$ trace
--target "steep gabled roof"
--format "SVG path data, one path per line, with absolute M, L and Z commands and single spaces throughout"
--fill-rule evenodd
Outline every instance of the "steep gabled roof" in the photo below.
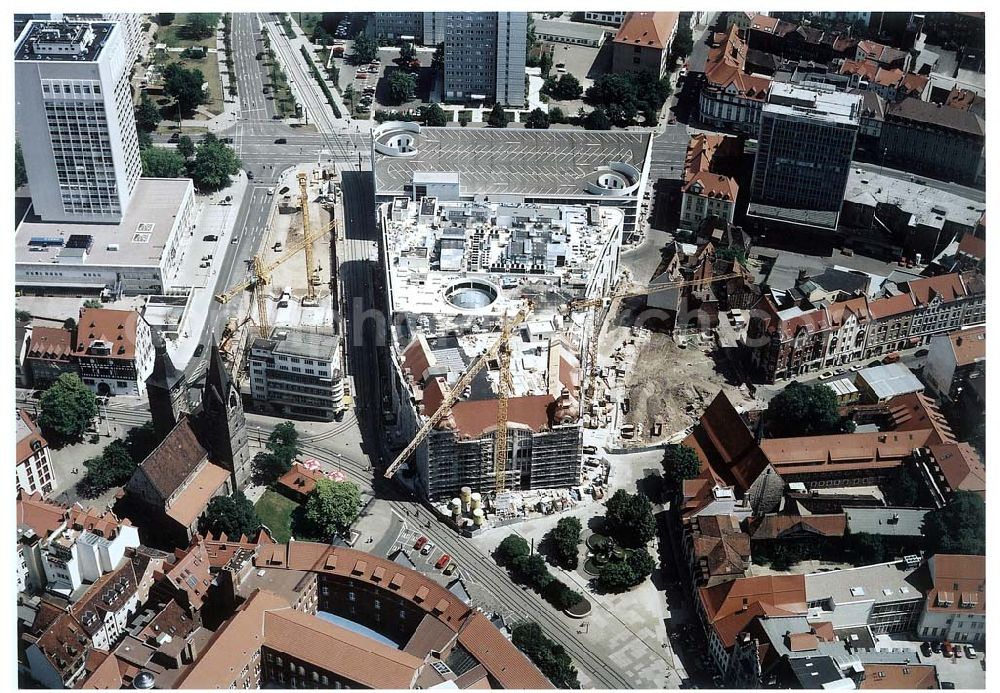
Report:
M 166 437 L 140 465 L 136 472 L 146 477 L 163 499 L 167 499 L 186 481 L 208 454 L 199 442 L 191 426 L 189 419 L 183 418 Z
M 615 43 L 655 48 L 662 50 L 667 46 L 676 28 L 679 14 L 675 12 L 629 12 L 626 16 L 614 39 Z
M 702 462 L 702 476 L 725 486 L 734 486 L 744 493 L 769 464 L 768 459 L 761 451 L 754 437 L 724 392 L 720 391 L 701 417 L 699 422 L 683 444 L 693 448 Z
M 742 578 L 710 587 L 699 588 L 699 595 L 709 624 L 716 632 L 725 648 L 729 648 L 734 644 L 738 634 L 743 631 L 759 616 L 799 615 L 806 612 L 805 575 L 791 575 Z

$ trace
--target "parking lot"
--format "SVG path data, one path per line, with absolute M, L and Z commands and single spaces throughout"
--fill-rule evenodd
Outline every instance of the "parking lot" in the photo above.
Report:
M 932 653 L 928 656 L 921 651 L 921 641 L 908 639 L 913 636 L 895 634 L 876 636 L 876 646 L 881 649 L 888 648 L 904 648 L 919 652 L 920 663 L 933 664 L 937 669 L 940 682 L 954 684 L 955 689 L 981 689 L 985 687 L 986 678 L 985 661 L 985 653 L 980 646 L 976 646 L 976 657 L 972 659 L 968 658 L 963 645 L 960 657 L 947 657 L 942 653 Z
M 400 545 L 420 572 L 437 576 L 445 582 L 449 582 L 461 576 L 457 563 L 449 559 L 445 565 L 440 568 L 435 567 L 446 554 L 436 545 L 431 541 L 425 541 L 419 549 L 415 548 L 418 540 L 425 535 L 419 530 L 404 524 L 393 544 L 392 552 Z M 455 565 L 454 573 L 445 576 L 444 571 L 449 563 Z

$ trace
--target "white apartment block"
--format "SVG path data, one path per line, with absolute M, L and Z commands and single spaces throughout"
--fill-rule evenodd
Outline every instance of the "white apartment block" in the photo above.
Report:
M 595 23 L 604 24 L 616 27 L 620 27 L 627 13 L 624 11 L 613 12 L 601 11 L 594 12 L 588 11 L 584 13 L 584 21 Z
M 37 427 L 28 414 L 22 410 L 16 410 L 16 484 L 18 492 L 22 490 L 29 494 L 39 493 L 44 497 L 52 492 L 55 482 L 47 441 L 41 436 Z
M 121 222 L 142 171 L 128 75 L 132 63 L 125 28 L 118 22 L 32 21 L 24 28 L 15 45 L 15 111 L 21 115 L 15 125 L 21 143 L 32 196 L 34 213 L 47 222 Z
M 252 344 L 249 362 L 251 394 L 256 407 L 273 411 L 283 416 L 329 421 L 342 415 L 345 410 L 344 386 L 340 364 L 341 358 L 340 339 L 336 336 L 283 327 L 274 328 L 270 339 L 256 338 Z
M 41 543 L 42 560 L 48 591 L 69 597 L 83 584 L 97 581 L 102 575 L 115 569 L 123 560 L 126 548 L 134 548 L 140 545 L 137 529 L 126 520 L 119 521 L 110 511 L 101 516 L 96 515 L 96 511 L 87 511 L 77 506 L 69 511 L 69 518 Z

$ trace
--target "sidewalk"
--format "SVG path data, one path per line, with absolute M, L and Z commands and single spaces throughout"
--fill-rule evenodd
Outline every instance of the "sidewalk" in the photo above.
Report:
M 236 223 L 238 213 L 248 186 L 246 175 L 241 171 L 231 186 L 201 200 L 202 207 L 196 226 L 187 237 L 188 245 L 182 252 L 190 252 L 205 234 L 215 234 L 219 237 L 215 244 L 209 274 L 204 275 L 201 285 L 192 285 L 187 329 L 176 341 L 168 341 L 168 347 L 172 361 L 180 369 L 186 368 L 200 342 L 201 333 L 217 288 L 218 272 L 227 254 Z M 189 257 L 184 260 L 184 267 L 187 272 L 193 272 L 197 258 Z M 222 200 L 228 195 L 232 196 L 231 205 L 219 205 L 212 202 Z

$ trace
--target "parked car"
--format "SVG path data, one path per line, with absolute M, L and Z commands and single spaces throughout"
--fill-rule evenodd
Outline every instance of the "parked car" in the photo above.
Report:
M 930 642 L 922 642 L 920 648 L 922 654 L 926 657 L 930 657 L 932 653 L 932 648 Z
M 171 143 L 176 143 L 179 141 L 180 135 L 181 134 L 174 132 L 170 137 L 168 141 Z
M 953 647 L 954 659 L 963 658 L 963 651 L 961 645 L 954 645 Z
M 451 561 L 451 557 L 447 554 L 442 554 L 442 555 L 435 564 L 435 568 L 440 570 L 444 568 Z
M 205 344 L 199 344 L 196 348 L 194 352 L 194 357 L 200 357 L 203 353 L 205 348 Z
M 248 171 L 247 174 L 247 176 L 248 180 L 252 180 L 254 179 L 254 175 L 252 171 Z
M 941 689 L 952 690 L 956 688 L 955 684 L 952 682 L 943 681 L 939 684 Z
M 942 652 L 945 657 L 951 658 L 954 653 L 954 649 L 950 642 L 946 641 L 942 643 Z
M 231 244 L 237 244 L 239 241 L 239 237 L 238 235 L 234 235 L 231 240 Z
M 931 643 L 931 649 L 933 653 L 942 653 L 942 645 L 941 641 L 935 641 Z
M 413 548 L 416 550 L 420 550 L 427 543 L 428 539 L 426 536 L 420 536 L 416 541 Z
M 865 367 L 864 366 L 860 364 L 856 364 L 852 366 L 848 369 L 852 372 L 857 372 L 863 369 Z
M 822 381 L 828 380 L 834 377 L 834 373 L 831 371 L 825 371 L 819 376 L 819 380 Z
M 914 354 L 915 357 L 923 357 L 928 355 L 929 351 L 928 349 L 918 349 Z
M 965 645 L 964 649 L 966 656 L 970 659 L 978 659 L 978 653 L 972 645 Z
M 421 549 L 421 554 L 425 555 L 429 555 L 434 548 L 434 543 L 427 541 Z
M 210 234 L 203 237 L 203 241 L 210 242 L 214 242 L 218 240 L 218 236 L 213 234 Z
M 444 572 L 445 575 L 451 575 L 455 572 L 457 568 L 457 564 L 451 561 L 445 569 Z

